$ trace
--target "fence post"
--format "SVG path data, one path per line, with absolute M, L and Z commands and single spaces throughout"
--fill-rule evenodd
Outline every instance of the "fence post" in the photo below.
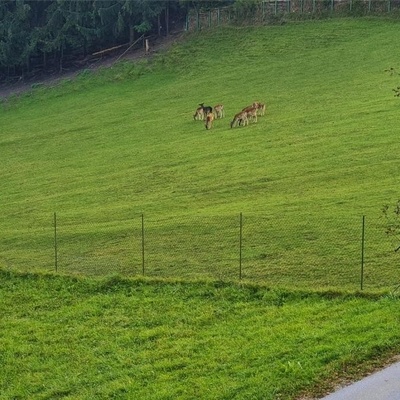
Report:
M 243 226 L 243 222 L 242 213 L 240 213 L 239 222 L 239 280 L 243 279 L 242 278 L 242 240 Z
M 59 271 L 58 270 L 58 255 L 57 236 L 57 223 L 56 212 L 54 212 L 54 248 L 55 266 L 55 272 Z
M 365 235 L 365 216 L 363 216 L 362 219 L 362 228 L 361 247 L 361 270 L 360 285 L 360 289 L 363 290 L 364 272 L 364 261 Z
M 143 277 L 145 274 L 145 245 L 144 238 L 145 240 L 144 233 L 144 214 L 142 213 L 141 217 L 141 221 L 142 245 L 142 271 Z

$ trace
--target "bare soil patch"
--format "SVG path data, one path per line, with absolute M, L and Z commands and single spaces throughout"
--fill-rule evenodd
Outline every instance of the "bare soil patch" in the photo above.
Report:
M 12 82 L 0 83 L 0 100 L 5 100 L 11 96 L 21 94 L 30 90 L 36 85 L 40 85 L 53 86 L 62 80 L 74 78 L 83 70 L 96 70 L 100 68 L 112 67 L 117 62 L 121 60 L 139 60 L 145 58 L 150 58 L 155 54 L 159 52 L 165 51 L 175 43 L 183 39 L 183 31 L 171 32 L 167 37 L 158 37 L 150 40 L 150 51 L 147 55 L 143 47 L 137 47 L 130 49 L 128 46 L 124 48 L 119 48 L 114 51 L 107 52 L 97 58 L 90 57 L 77 63 L 69 65 L 60 72 L 50 71 L 42 71 L 27 79 L 22 79 Z

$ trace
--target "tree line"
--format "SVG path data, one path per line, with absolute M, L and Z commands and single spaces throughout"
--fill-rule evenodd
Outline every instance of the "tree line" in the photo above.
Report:
M 61 70 L 70 59 L 83 59 L 88 55 L 101 50 L 125 44 L 131 44 L 142 35 L 168 35 L 174 22 L 181 21 L 183 27 L 186 14 L 192 8 L 211 8 L 217 6 L 232 4 L 234 0 L 205 1 L 201 0 L 1 0 L 0 5 L 0 81 L 28 76 L 34 70 Z

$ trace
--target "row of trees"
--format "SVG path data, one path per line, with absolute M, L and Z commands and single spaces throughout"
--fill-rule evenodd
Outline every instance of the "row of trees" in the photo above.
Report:
M 64 63 L 73 58 L 83 58 L 89 54 L 106 48 L 134 42 L 137 37 L 144 34 L 169 35 L 170 24 L 175 21 L 183 22 L 186 14 L 190 8 L 211 7 L 218 5 L 231 3 L 234 1 L 170 0 L 1 0 L 0 5 L 0 80 L 16 77 L 24 77 L 34 69 L 63 68 Z

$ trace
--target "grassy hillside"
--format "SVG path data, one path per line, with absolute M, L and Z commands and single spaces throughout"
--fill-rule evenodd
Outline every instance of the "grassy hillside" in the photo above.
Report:
M 124 63 L 95 75 L 86 70 L 77 80 L 52 89 L 40 88 L 22 99 L 5 103 L 0 112 L 0 166 L 2 173 L 0 184 L 0 222 L 3 238 L 0 244 L 0 267 L 31 269 L 53 268 L 53 212 L 58 213 L 60 267 L 67 271 L 101 274 L 113 271 L 129 274 L 141 273 L 140 214 L 146 214 L 148 254 L 145 267 L 155 275 L 237 277 L 237 222 L 240 211 L 245 215 L 244 250 L 246 277 L 285 285 L 355 287 L 359 283 L 361 215 L 368 215 L 369 287 L 387 287 L 397 280 L 393 243 L 387 242 L 380 214 L 383 205 L 398 200 L 398 101 L 391 90 L 400 84 L 400 77 L 384 71 L 391 67 L 400 69 L 399 60 L 398 22 L 376 19 L 345 19 L 295 23 L 280 26 L 226 28 L 194 35 L 147 65 Z M 250 127 L 231 129 L 229 123 L 233 115 L 256 99 L 268 104 L 267 114 Z M 225 105 L 227 118 L 217 121 L 212 131 L 206 131 L 202 123 L 193 121 L 193 112 L 199 102 Z
M 170 399 L 294 399 L 305 393 L 323 394 L 343 377 L 357 377 L 399 348 L 398 301 L 395 297 L 368 297 L 330 293 L 288 292 L 253 286 L 239 286 L 231 284 L 168 282 L 111 278 L 99 281 L 37 274 L 11 274 L 0 270 L 0 399 Z
M 194 35 L 147 63 L 123 63 L 95 74 L 85 70 L 75 81 L 66 81 L 54 88 L 39 87 L 23 97 L 4 102 L 0 110 L 0 230 L 0 399 L 91 399 L 95 398 L 192 399 L 294 399 L 305 393 L 322 394 L 343 376 L 355 377 L 399 351 L 398 293 L 386 290 L 398 282 L 396 243 L 386 239 L 381 207 L 398 199 L 398 100 L 391 90 L 400 84 L 398 22 L 380 19 L 343 19 L 249 28 L 226 28 Z M 141 216 L 145 214 L 145 275 L 189 278 L 193 281 L 74 277 L 14 272 L 54 270 L 54 211 L 57 215 L 58 270 L 66 273 L 138 275 L 142 273 Z M 255 99 L 268 103 L 267 114 L 249 127 L 230 129 L 231 116 Z M 199 102 L 214 105 L 222 101 L 228 115 L 209 131 L 191 117 Z M 367 215 L 365 294 L 354 294 L 359 282 L 362 215 Z M 238 278 L 239 215 L 243 212 L 243 280 L 240 285 L 222 281 Z M 395 67 L 395 74 L 384 71 Z

